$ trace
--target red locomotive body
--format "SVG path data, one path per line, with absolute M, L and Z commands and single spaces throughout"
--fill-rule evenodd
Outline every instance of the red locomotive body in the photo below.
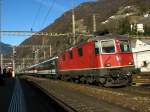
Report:
M 105 86 L 111 86 L 126 85 L 130 83 L 131 83 L 131 70 L 134 68 L 133 55 L 130 48 L 130 44 L 128 38 L 129 37 L 118 35 L 107 35 L 103 36 L 97 36 L 97 37 L 86 42 L 80 45 L 76 46 L 61 54 L 58 58 L 57 64 L 58 68 L 58 73 L 61 74 L 61 77 L 77 81 L 92 83 L 96 83 L 101 84 Z

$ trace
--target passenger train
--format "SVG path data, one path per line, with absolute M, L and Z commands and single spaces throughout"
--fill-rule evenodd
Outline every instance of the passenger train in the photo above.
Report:
M 126 85 L 124 86 L 131 84 L 132 80 L 132 71 L 134 68 L 133 53 L 132 55 L 129 39 L 127 36 L 110 34 L 109 35 L 99 36 L 97 36 L 83 43 L 73 47 L 63 52 L 56 57 L 54 57 L 48 60 L 32 66 L 26 69 L 25 71 L 29 73 L 31 70 L 33 74 L 38 75 L 43 75 L 43 74 L 57 79 L 68 80 L 76 82 L 89 83 L 93 83 L 104 86 L 108 87 L 111 86 L 121 86 Z
M 58 57 L 54 57 L 52 58 L 37 64 L 31 66 L 25 69 L 24 72 L 30 74 L 38 76 L 46 76 L 51 77 L 53 77 L 51 78 L 56 77 L 57 74 L 56 69 L 57 71 L 56 61 Z

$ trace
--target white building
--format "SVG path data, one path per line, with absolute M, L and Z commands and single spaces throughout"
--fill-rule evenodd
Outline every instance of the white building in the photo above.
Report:
M 134 57 L 135 66 L 136 68 L 140 68 L 141 72 L 150 72 L 150 36 L 149 39 L 139 39 L 131 40 L 131 44 Z

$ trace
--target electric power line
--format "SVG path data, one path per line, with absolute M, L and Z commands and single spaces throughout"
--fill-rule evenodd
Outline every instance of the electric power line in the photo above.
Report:
M 41 26 L 43 27 L 49 15 L 52 10 L 52 9 L 55 4 L 56 0 L 53 0 L 51 5 L 48 10 L 47 14 L 45 16 Z
M 36 14 L 31 27 L 32 28 L 35 26 L 37 19 L 42 7 L 42 5 L 40 5 Z

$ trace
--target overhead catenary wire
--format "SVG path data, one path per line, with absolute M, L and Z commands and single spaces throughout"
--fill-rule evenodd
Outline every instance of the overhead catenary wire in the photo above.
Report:
M 2 0 L 0 0 L 0 62 L 1 70 L 3 69 L 3 58 L 2 49 L 1 46 L 2 48 L 1 44 L 2 38 L 1 32 L 2 28 Z M 1 74 L 2 71 L 0 71 Z
M 42 7 L 42 4 L 40 4 L 38 8 L 37 12 L 34 18 L 33 22 L 31 26 L 31 29 L 33 29 L 36 24 L 36 22 L 37 20 Z M 43 0 L 41 0 L 41 1 L 42 1 Z
M 67 32 L 69 33 L 62 33 L 48 32 L 39 32 L 31 31 L 33 32 L 29 31 L 13 31 L 10 30 L 6 31 L 0 31 L 1 35 L 14 36 L 47 36 L 45 37 L 50 36 L 55 37 L 60 36 L 71 35 L 71 33 Z
M 48 17 L 54 6 L 56 2 L 56 0 L 53 0 L 52 3 L 49 8 L 45 16 L 41 25 L 43 27 Z
M 0 30 L 1 32 L 2 28 L 2 0 L 0 0 Z M 1 43 L 2 39 L 1 41 L 2 37 L 2 36 L 0 31 L 0 41 Z M 1 44 L 0 46 L 0 50 L 1 50 Z M 0 52 L 1 52 L 2 51 L 0 51 Z

